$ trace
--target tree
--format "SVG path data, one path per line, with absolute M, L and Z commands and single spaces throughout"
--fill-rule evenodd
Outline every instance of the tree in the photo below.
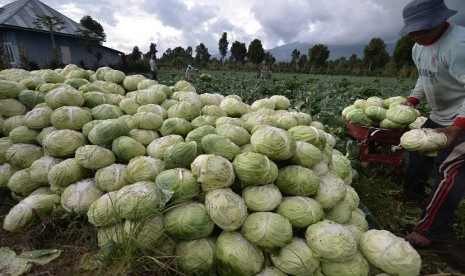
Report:
M 238 41 L 235 41 L 231 46 L 231 57 L 237 62 L 244 62 L 247 55 L 247 49 L 245 43 L 242 43 Z
M 93 38 L 97 40 L 99 44 L 101 44 L 106 41 L 106 35 L 102 26 L 98 21 L 94 20 L 91 16 L 87 15 L 83 17 L 82 17 L 80 21 L 80 24 L 93 33 Z
M 134 46 L 132 53 L 130 55 L 130 59 L 134 62 L 135 62 L 141 59 L 141 53 L 138 47 L 139 46 Z
M 264 58 L 264 62 L 268 65 L 272 65 L 276 62 L 276 58 L 269 52 L 266 52 Z
M 262 45 L 260 40 L 256 39 L 254 39 L 249 45 L 249 47 L 247 53 L 248 60 L 257 65 L 261 63 L 264 60 L 265 56 L 265 52 Z
M 375 69 L 383 68 L 389 61 L 389 55 L 386 49 L 386 45 L 381 38 L 373 38 L 369 43 L 369 44 L 364 47 L 364 61 L 367 66 L 368 64 L 368 70 Z
M 326 62 L 329 57 L 330 52 L 327 46 L 322 44 L 317 44 L 308 49 L 308 55 L 310 66 L 314 68 L 319 68 L 324 67 Z
M 156 44 L 152 42 L 149 47 L 149 50 L 145 55 L 146 58 L 150 58 L 153 54 L 154 58 L 155 60 L 156 58 L 156 53 L 158 52 L 156 48 L 157 48 L 157 44 Z
M 224 61 L 224 57 L 226 56 L 228 49 L 229 41 L 228 43 L 227 37 L 227 33 L 225 32 L 223 32 L 223 34 L 220 40 L 219 41 L 218 48 L 219 46 L 219 52 L 221 56 L 221 60 Z
M 206 65 L 209 61 L 211 56 L 208 51 L 208 50 L 203 43 L 201 43 L 196 47 L 195 52 L 196 52 L 195 59 L 197 63 L 203 66 L 207 66 Z
M 54 36 L 55 33 L 60 31 L 65 28 L 65 22 L 59 18 L 55 16 L 41 15 L 37 15 L 33 23 L 37 29 L 45 29 L 49 31 L 51 37 L 52 45 L 52 52 L 53 58 L 56 62 L 58 59 L 56 45 L 55 41 Z
M 296 65 L 296 69 L 298 69 L 297 66 L 297 62 L 300 57 L 301 54 L 299 50 L 295 49 L 291 52 L 291 64 L 292 64 Z
M 395 65 L 397 69 L 399 69 L 405 66 L 413 66 L 414 64 L 411 53 L 414 43 L 414 42 L 410 37 L 406 36 L 402 37 L 397 41 L 394 49 L 392 58 Z
M 297 61 L 296 63 L 297 69 L 301 69 L 305 67 L 305 64 L 309 63 L 308 62 L 307 55 L 300 55 L 300 56 Z

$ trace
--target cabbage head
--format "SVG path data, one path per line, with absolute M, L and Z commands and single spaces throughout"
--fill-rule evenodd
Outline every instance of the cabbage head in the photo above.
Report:
M 54 88 L 45 94 L 45 104 L 52 109 L 56 109 L 62 106 L 83 106 L 84 102 L 83 92 L 75 89 L 75 88 L 69 85 L 61 85 L 60 87 Z
M 223 136 L 216 134 L 206 134 L 201 140 L 201 146 L 204 152 L 208 154 L 215 154 L 223 157 L 231 161 L 240 153 L 240 147 Z
M 325 261 L 321 262 L 321 269 L 324 275 L 353 276 L 357 275 L 358 276 L 368 276 L 370 272 L 370 264 L 366 259 L 361 253 L 357 251 L 352 258 L 344 262 L 333 262 Z
M 3 223 L 3 227 L 6 231 L 11 232 L 16 232 L 20 231 L 33 224 L 38 222 L 47 216 L 59 205 L 60 201 L 60 196 L 52 193 L 39 193 L 30 195 L 22 200 L 11 209 L 5 217 Z
M 396 105 L 392 105 L 387 109 L 386 114 L 386 118 L 398 124 L 407 125 L 415 121 L 418 116 L 418 114 L 414 108 L 410 106 L 398 104 Z
M 97 170 L 110 165 L 115 162 L 115 157 L 114 153 L 110 150 L 98 145 L 85 145 L 78 148 L 75 153 L 75 158 L 78 163 L 85 168 L 93 170 Z
M 69 185 L 86 178 L 88 174 L 89 170 L 79 164 L 75 158 L 69 158 L 51 167 L 48 174 L 48 180 L 53 190 L 55 189 L 59 191 Z
M 278 176 L 274 184 L 279 188 L 282 193 L 287 195 L 302 196 L 310 196 L 315 194 L 319 188 L 319 178 L 313 170 L 297 165 L 291 165 L 280 168 L 278 172 Z
M 179 242 L 176 247 L 176 261 L 181 271 L 187 274 L 191 275 L 197 275 L 208 274 L 209 270 L 213 272 L 216 258 L 216 246 L 214 240 L 207 238 L 203 238 L 199 239 Z
M 133 158 L 140 156 L 146 155 L 146 148 L 140 143 L 135 140 L 135 139 L 128 136 L 121 136 L 112 141 L 112 150 L 116 157 L 123 162 L 129 162 Z
M 293 235 L 292 226 L 288 219 L 276 213 L 270 212 L 256 212 L 249 215 L 245 220 L 241 228 L 241 234 L 249 241 L 259 246 L 271 249 L 282 247 L 291 241 Z
M 68 129 L 58 129 L 60 130 L 55 130 L 46 135 L 42 141 L 42 145 L 45 151 L 51 156 L 60 158 L 67 157 L 72 157 L 75 153 L 78 148 L 86 145 L 87 141 L 86 137 L 80 132 L 74 130 Z
M 88 221 L 95 226 L 98 227 L 108 226 L 117 223 L 122 218 L 119 218 L 116 209 L 116 205 L 115 201 L 116 197 L 116 191 L 106 193 L 92 203 L 89 207 L 87 214 Z
M 299 125 L 288 129 L 289 134 L 297 141 L 300 141 L 309 143 L 317 147 L 318 149 L 323 150 L 326 145 L 326 136 L 323 131 L 315 127 L 307 125 Z
M 195 176 L 190 170 L 183 168 L 175 168 L 162 171 L 156 176 L 155 183 L 158 193 L 160 197 L 160 204 L 164 205 L 168 202 L 180 202 L 185 201 L 197 196 L 200 192 L 200 184 L 197 180 Z
M 135 221 L 126 220 L 124 224 L 124 230 L 127 237 L 130 237 L 131 241 L 135 243 L 139 248 L 147 248 L 153 250 L 158 248 L 159 244 L 163 238 L 164 224 L 164 219 L 162 215 L 155 215 L 149 218 Z
M 324 261 L 343 262 L 349 260 L 357 251 L 357 243 L 353 234 L 344 226 L 335 222 L 327 220 L 323 220 L 309 226 L 305 232 L 305 236 L 307 243 L 314 253 L 316 257 L 323 259 Z
M 173 135 L 173 134 L 182 136 L 183 138 L 187 136 L 187 135 L 193 128 L 191 124 L 187 119 L 174 117 L 173 118 L 169 118 L 163 121 L 163 122 L 159 130 L 162 135 L 162 136 Z
M 201 149 L 195 141 L 189 142 L 180 142 L 166 148 L 164 156 L 165 167 L 169 169 L 177 167 L 190 168 L 191 164 L 201 153 Z
M 285 160 L 290 158 L 294 155 L 296 147 L 296 142 L 292 136 L 286 131 L 282 129 L 275 127 L 264 127 L 254 132 L 251 137 L 251 143 L 254 147 L 257 152 L 263 154 L 267 156 L 272 160 Z
M 201 145 L 201 142 L 202 138 L 208 134 L 215 134 L 215 127 L 214 127 L 210 125 L 203 125 L 194 129 L 188 133 L 185 139 L 186 142 L 194 141 L 198 143 L 197 144 Z
M 206 210 L 209 215 L 216 225 L 222 229 L 228 231 L 234 231 L 240 228 L 244 222 L 248 214 L 247 211 L 247 207 L 242 197 L 231 190 L 232 189 L 224 188 L 222 189 L 215 189 L 207 192 L 205 199 L 205 204 Z
M 165 233 L 174 238 L 182 240 L 188 240 L 204 238 L 208 237 L 213 232 L 214 226 L 213 220 L 209 217 L 204 204 L 196 202 L 186 202 L 174 206 L 174 207 L 167 210 L 164 217 L 165 219 Z
M 317 192 L 314 198 L 316 200 L 322 205 L 323 209 L 328 209 L 334 207 L 339 202 L 345 198 L 347 192 L 346 187 L 343 180 L 333 173 L 329 172 L 327 174 L 321 175 Z
M 152 216 L 158 212 L 158 201 L 159 197 L 155 187 L 154 182 L 147 181 L 143 181 L 127 185 L 118 190 L 115 198 L 117 214 L 122 218 L 133 220 L 143 219 Z
M 216 255 L 218 259 L 218 270 L 225 275 L 254 275 L 260 272 L 264 264 L 264 255 L 259 247 L 250 242 L 242 236 L 239 232 L 233 231 L 224 231 L 219 234 L 216 243 Z
M 421 258 L 417 251 L 404 239 L 396 236 L 392 233 L 386 230 L 371 229 L 363 233 L 360 242 L 360 250 L 370 263 L 391 275 L 396 275 L 411 276 L 420 274 L 421 266 Z
M 95 124 L 88 133 L 88 137 L 89 141 L 93 144 L 102 146 L 106 148 L 111 148 L 113 140 L 121 136 L 127 135 L 129 131 L 128 127 L 124 123 L 117 120 L 104 120 L 99 123 Z
M 251 134 L 243 127 L 230 124 L 221 124 L 223 125 L 218 125 L 216 128 L 216 133 L 225 137 L 234 143 L 239 146 L 242 146 L 250 143 Z
M 77 130 L 77 131 L 81 130 L 84 125 L 92 120 L 92 116 L 90 111 L 86 109 L 80 107 L 74 106 L 63 106 L 56 109 L 51 113 L 50 120 L 53 126 L 59 129 L 66 129 Z
M 43 149 L 39 146 L 31 144 L 26 144 L 20 143 L 22 144 L 13 144 L 6 150 L 5 155 L 5 159 L 12 165 L 21 168 L 26 168 L 30 167 L 32 163 L 36 160 L 40 158 L 44 155 Z
M 19 126 L 10 131 L 10 132 L 8 136 L 13 143 L 18 144 L 22 143 L 27 144 L 37 144 L 37 138 L 39 134 L 39 130 L 32 129 L 26 126 Z
M 61 205 L 66 211 L 71 212 L 82 215 L 86 214 L 91 204 L 98 199 L 103 195 L 103 191 L 101 191 L 92 179 L 84 179 L 66 187 L 61 196 Z
M 135 74 L 135 75 L 126 75 L 122 83 L 123 87 L 128 91 L 133 91 L 137 90 L 138 83 L 146 79 L 148 79 L 144 76 L 139 74 Z M 106 76 L 106 73 L 105 74 Z
M 201 183 L 201 186 L 204 191 L 208 191 L 220 188 L 224 188 L 229 187 L 233 184 L 235 179 L 235 175 L 233 166 L 230 161 L 223 157 L 212 154 L 202 154 L 197 157 L 194 160 L 191 164 L 191 169 L 192 173 L 197 177 L 197 181 Z
M 56 158 L 49 156 L 46 155 L 34 161 L 31 165 L 28 170 L 29 170 L 30 179 L 34 182 L 38 183 L 47 184 L 48 182 L 48 173 L 52 167 L 62 161 L 64 160 L 57 158 Z
M 149 156 L 138 156 L 131 159 L 128 164 L 126 170 L 126 178 L 130 183 L 134 183 L 142 181 L 155 181 L 156 176 L 163 171 L 164 171 L 165 167 L 163 161 Z
M 277 253 L 271 255 L 271 259 L 274 265 L 279 269 L 284 272 L 288 275 L 317 275 L 313 273 L 315 273 L 320 264 L 320 262 L 317 258 L 304 239 L 296 237 L 291 238 L 291 242 L 279 249 Z
M 184 138 L 179 135 L 173 134 L 171 135 L 163 136 L 156 139 L 151 142 L 147 147 L 147 154 L 153 158 L 164 159 L 166 149 L 169 147 L 178 143 L 184 142 Z
M 323 160 L 323 156 L 321 150 L 312 144 L 306 142 L 300 141 L 296 141 L 296 148 L 295 153 L 289 160 L 292 164 L 299 165 L 304 167 L 311 168 Z
M 94 177 L 96 183 L 101 190 L 109 192 L 118 190 L 124 186 L 130 184 L 126 177 L 127 164 L 112 164 L 108 166 L 97 170 Z
M 235 157 L 232 163 L 237 177 L 240 180 L 242 187 L 245 187 L 253 185 L 262 185 L 269 184 L 273 183 L 276 179 L 278 175 L 278 168 L 276 164 L 265 155 L 259 153 L 251 152 L 248 152 L 239 154 Z
M 249 210 L 256 212 L 260 212 L 273 211 L 282 201 L 282 195 L 278 187 L 272 184 L 257 186 L 251 186 L 245 187 L 242 191 L 242 197 Z
M 53 111 L 53 110 L 48 107 L 37 107 L 27 112 L 24 116 L 24 125 L 32 129 L 42 129 L 48 127 L 52 125 L 51 120 L 51 115 Z
M 308 197 L 300 196 L 293 196 L 291 197 L 284 197 L 281 203 L 277 208 L 276 212 L 285 218 L 289 220 L 293 227 L 300 228 L 306 227 L 319 221 L 323 219 L 324 215 L 322 205 L 312 198 Z
M 422 128 L 418 129 L 414 129 L 406 132 L 401 136 L 400 141 L 400 145 L 405 149 L 409 151 L 421 153 L 434 155 L 436 151 L 442 148 L 447 141 L 447 136 L 443 133 L 436 132 L 432 129 L 428 128 Z

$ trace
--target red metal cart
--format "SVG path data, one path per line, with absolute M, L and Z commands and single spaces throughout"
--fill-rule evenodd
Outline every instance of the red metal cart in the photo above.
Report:
M 391 130 L 382 128 L 368 127 L 352 124 L 347 120 L 345 121 L 350 133 L 357 141 L 360 147 L 358 159 L 362 162 L 375 163 L 379 163 L 389 165 L 393 165 L 396 169 L 397 173 L 399 173 L 403 158 L 404 151 L 401 147 L 394 150 L 393 147 L 400 144 L 400 138 L 404 133 L 404 131 Z

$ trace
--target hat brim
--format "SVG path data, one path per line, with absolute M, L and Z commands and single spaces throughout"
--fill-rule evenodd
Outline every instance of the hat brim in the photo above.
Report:
M 427 30 L 431 29 L 439 25 L 444 22 L 449 18 L 457 13 L 457 11 L 448 9 L 438 16 L 434 17 L 433 19 L 429 18 L 426 19 L 421 21 L 414 22 L 404 25 L 398 33 L 401 36 L 407 36 L 408 34 L 416 31 Z

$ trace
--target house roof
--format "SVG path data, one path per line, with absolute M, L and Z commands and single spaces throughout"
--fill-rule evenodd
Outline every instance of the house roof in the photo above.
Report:
M 34 24 L 34 22 L 38 16 L 44 15 L 61 19 L 64 23 L 62 30 L 55 32 L 62 34 L 75 36 L 78 29 L 85 29 L 83 26 L 48 6 L 38 0 L 17 0 L 0 8 L 0 26 L 7 26 L 15 28 L 30 29 L 38 31 L 49 31 L 43 28 L 37 28 Z

